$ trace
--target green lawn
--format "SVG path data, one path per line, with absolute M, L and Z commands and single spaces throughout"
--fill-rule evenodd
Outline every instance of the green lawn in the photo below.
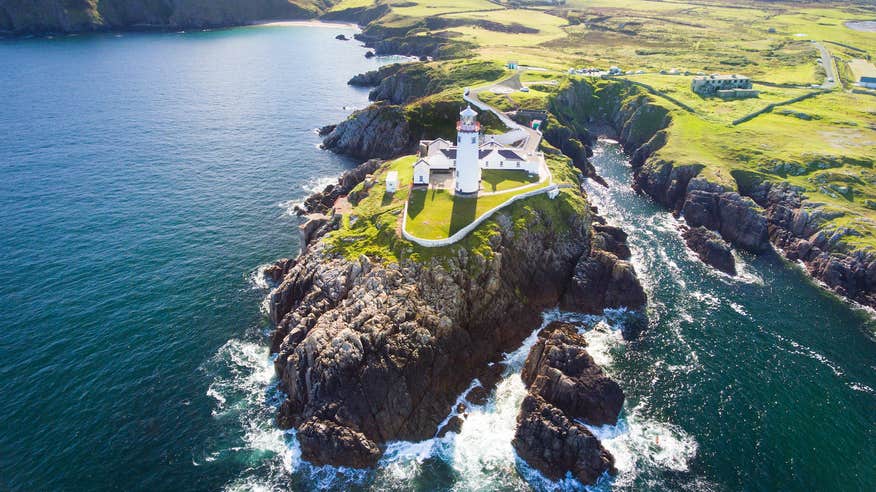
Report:
M 529 175 L 526 171 L 512 170 L 484 170 L 482 173 L 482 185 L 483 191 L 492 192 L 504 191 L 538 182 L 539 178 L 537 175 Z
M 510 198 L 522 192 L 520 191 L 477 197 L 459 197 L 446 190 L 439 190 L 431 189 L 425 190 L 420 189 L 412 191 L 408 207 L 407 232 L 424 239 L 440 239 L 448 237 L 455 233 L 491 209 L 501 204 Z M 524 191 L 531 191 L 539 187 L 533 187 Z

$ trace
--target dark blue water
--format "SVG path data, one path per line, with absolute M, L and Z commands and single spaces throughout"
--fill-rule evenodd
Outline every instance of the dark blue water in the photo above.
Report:
M 97 488 L 140 489 L 218 489 L 258 458 L 245 443 L 246 430 L 232 417 L 223 417 L 208 389 L 235 367 L 231 359 L 258 346 L 266 324 L 258 306 L 265 293 L 254 288 L 248 276 L 262 264 L 297 253 L 297 223 L 280 204 L 304 197 L 320 178 L 335 176 L 355 163 L 318 149 L 314 127 L 343 120 L 353 107 L 367 105 L 367 93 L 345 85 L 351 75 L 377 66 L 356 43 L 333 40 L 337 33 L 353 34 L 351 28 L 272 27 L 161 35 L 105 35 L 0 42 L 0 331 L 0 489 Z
M 312 467 L 300 462 L 294 434 L 277 431 L 272 422 L 277 401 L 265 337 L 270 328 L 260 307 L 266 291 L 253 274 L 265 263 L 297 253 L 297 223 L 286 210 L 320 182 L 355 163 L 318 150 L 314 127 L 338 121 L 366 101 L 366 93 L 344 85 L 349 76 L 382 63 L 364 59 L 361 47 L 332 39 L 347 28 L 254 28 L 187 34 L 100 36 L 0 42 L 0 416 L 0 490 L 79 489 L 190 490 L 350 487 L 390 490 L 515 490 L 552 487 L 516 459 L 510 444 L 523 387 L 517 373 L 533 339 L 508 356 L 510 370 L 488 405 L 471 410 L 460 435 L 421 443 L 394 443 L 375 473 Z M 601 144 L 593 161 L 612 187 L 587 187 L 606 217 L 630 231 L 634 260 L 651 298 L 649 327 L 637 341 L 623 342 L 613 319 L 545 313 L 581 323 L 595 358 L 620 382 L 628 398 L 619 426 L 595 429 L 618 460 L 619 476 L 600 485 L 603 490 L 870 490 L 876 481 L 876 346 L 871 316 L 814 287 L 798 269 L 774 257 L 741 257 L 743 275 L 733 280 L 702 265 L 684 249 L 673 216 L 630 190 L 629 166 L 615 145 Z

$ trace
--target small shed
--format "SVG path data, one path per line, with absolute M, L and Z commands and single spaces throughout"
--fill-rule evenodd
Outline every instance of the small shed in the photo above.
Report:
M 424 159 L 419 159 L 414 165 L 414 172 L 413 185 L 428 185 L 430 178 L 430 171 L 431 171 L 429 162 Z
M 386 193 L 391 193 L 389 194 L 395 193 L 398 189 L 399 182 L 398 181 L 398 171 L 391 171 L 387 173 L 386 180 Z

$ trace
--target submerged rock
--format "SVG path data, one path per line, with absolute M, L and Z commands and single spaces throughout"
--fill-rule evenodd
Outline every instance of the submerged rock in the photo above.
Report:
M 683 228 L 682 235 L 688 247 L 697 254 L 700 259 L 705 263 L 729 275 L 736 275 L 736 269 L 735 262 L 730 245 L 717 234 L 701 226 L 692 228 Z

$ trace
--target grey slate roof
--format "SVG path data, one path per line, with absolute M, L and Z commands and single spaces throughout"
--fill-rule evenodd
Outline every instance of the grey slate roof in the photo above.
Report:
M 525 161 L 526 159 L 522 157 L 516 152 L 512 150 L 498 150 L 499 154 L 504 158 L 511 160 Z

